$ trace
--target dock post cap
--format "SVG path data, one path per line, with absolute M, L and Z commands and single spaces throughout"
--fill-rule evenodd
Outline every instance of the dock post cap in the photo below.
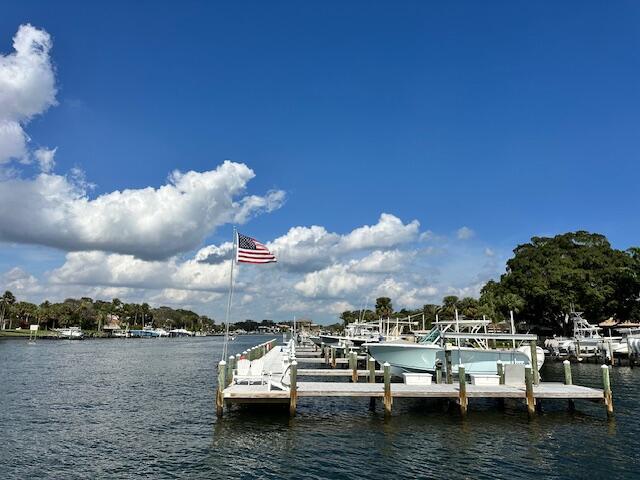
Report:
M 564 360 L 563 363 L 563 365 L 568 365 L 570 364 L 569 360 Z
M 294 359 L 291 363 L 290 361 L 290 365 L 295 366 L 293 365 L 297 365 L 297 361 Z
M 503 362 L 501 360 L 497 360 L 496 364 L 497 363 L 498 364 L 502 364 Z
M 223 360 L 222 359 L 219 363 L 219 365 L 226 365 L 226 362 Z
M 391 365 L 387 362 L 386 362 L 382 365 L 386 367 L 389 366 Z
M 605 369 L 609 369 L 610 367 L 608 365 L 604 364 L 600 366 L 602 367 L 600 368 Z
M 464 370 L 465 366 L 464 364 L 459 364 L 458 366 L 459 368 L 463 368 Z

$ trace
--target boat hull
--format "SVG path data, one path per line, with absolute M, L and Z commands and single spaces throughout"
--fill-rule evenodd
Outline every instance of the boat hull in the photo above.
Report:
M 342 337 L 329 335 L 321 335 L 320 337 L 321 343 L 325 344 L 326 345 L 337 345 L 340 341 Z
M 366 344 L 370 354 L 381 364 L 388 362 L 392 367 L 394 372 L 434 372 L 438 360 L 443 366 L 445 362 L 445 351 L 442 347 L 435 345 L 381 343 L 379 344 Z M 485 350 L 463 347 L 458 348 L 454 347 L 451 350 L 451 360 L 453 373 L 457 373 L 459 364 L 464 364 L 466 374 L 497 374 L 497 360 L 505 364 L 531 364 L 530 355 L 525 350 L 497 350 L 491 349 Z M 538 371 L 544 362 L 544 353 L 538 347 Z

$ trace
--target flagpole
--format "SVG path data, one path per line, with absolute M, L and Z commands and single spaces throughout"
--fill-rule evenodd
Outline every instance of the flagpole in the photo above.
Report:
M 227 356 L 228 352 L 229 330 L 230 314 L 232 302 L 233 291 L 234 269 L 234 265 L 236 261 L 237 255 L 237 231 L 234 225 L 233 230 L 233 246 L 231 262 L 230 269 L 230 281 L 228 298 L 225 321 L 226 326 L 225 329 L 225 339 L 223 348 L 222 359 L 226 361 Z

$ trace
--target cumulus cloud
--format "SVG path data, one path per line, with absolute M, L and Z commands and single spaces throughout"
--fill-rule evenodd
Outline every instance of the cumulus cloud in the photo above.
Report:
M 76 172 L 69 176 L 42 173 L 32 179 L 14 178 L 4 179 L 0 186 L 0 239 L 13 242 L 44 245 L 68 251 L 82 251 L 95 250 L 132 255 L 146 260 L 163 259 L 195 248 L 218 226 L 232 221 L 240 223 L 261 212 L 269 212 L 281 206 L 284 199 L 283 191 L 272 191 L 262 197 L 242 195 L 254 172 L 244 164 L 227 161 L 213 170 L 202 172 L 172 172 L 166 185 L 156 188 L 130 189 L 108 193 L 90 199 L 87 191 L 89 184 Z
M 56 97 L 55 77 L 49 54 L 52 44 L 50 34 L 27 24 L 20 26 L 13 40 L 14 52 L 6 55 L 0 55 L 0 164 L 16 159 L 25 162 L 29 160 L 29 154 L 27 148 L 28 137 L 23 128 L 33 117 L 44 112 L 50 107 L 56 104 Z
M 0 285 L 3 285 L 5 290 L 9 290 L 13 292 L 19 292 L 26 295 L 31 295 L 39 293 L 42 289 L 37 278 L 22 269 L 18 267 L 14 267 L 0 276 Z
M 338 298 L 347 296 L 356 292 L 362 287 L 366 285 L 370 285 L 374 279 L 368 277 L 356 274 L 350 271 L 348 265 L 338 264 L 324 269 L 306 274 L 302 280 L 295 284 L 294 288 L 303 295 L 307 297 L 324 298 Z
M 466 240 L 471 238 L 475 236 L 475 232 L 471 229 L 468 227 L 464 226 L 457 230 L 456 235 L 459 240 Z
M 131 255 L 109 254 L 98 251 L 89 252 L 72 252 L 67 254 L 65 263 L 50 274 L 50 282 L 60 284 L 76 284 L 93 286 L 97 285 L 119 287 L 155 289 L 189 290 L 210 291 L 223 291 L 228 288 L 229 274 L 229 261 L 217 265 L 200 263 L 194 259 L 183 261 L 173 258 L 167 261 L 152 261 L 142 260 Z
M 404 266 L 417 253 L 414 251 L 403 251 L 397 250 L 377 250 L 352 264 L 351 270 L 355 272 L 384 273 L 399 272 Z
M 302 227 L 293 227 L 284 235 L 268 243 L 267 246 L 277 254 L 282 267 L 295 271 L 307 271 L 318 270 L 334 263 L 340 259 L 353 253 L 366 250 L 392 248 L 416 240 L 419 233 L 419 222 L 414 220 L 406 224 L 400 219 L 392 214 L 382 213 L 376 224 L 359 227 L 344 235 L 327 231 L 325 227 L 320 226 Z M 387 263 L 393 259 L 388 257 Z
M 420 224 L 417 219 L 405 225 L 398 217 L 384 212 L 380 217 L 377 224 L 370 226 L 366 225 L 356 229 L 342 239 L 341 246 L 343 249 L 352 250 L 371 248 L 390 247 L 415 240 L 418 236 Z

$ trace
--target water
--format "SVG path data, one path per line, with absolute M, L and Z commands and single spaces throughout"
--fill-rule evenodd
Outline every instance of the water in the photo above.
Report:
M 438 402 L 396 398 L 393 418 L 385 420 L 379 404 L 375 414 L 368 411 L 368 399 L 299 399 L 298 416 L 290 420 L 286 411 L 233 409 L 220 420 L 215 420 L 215 364 L 220 358 L 222 339 L 210 337 L 185 339 L 42 341 L 32 347 L 20 339 L 0 339 L 0 479 L 77 478 L 289 478 L 330 479 L 415 477 L 422 478 L 512 478 L 638 478 L 640 463 L 635 451 L 640 432 L 638 416 L 640 369 L 618 368 L 611 370 L 616 418 L 608 423 L 603 405 L 577 401 L 578 413 L 567 414 L 565 402 L 545 402 L 543 414 L 529 422 L 523 405 L 508 406 L 503 412 L 490 401 L 471 401 L 469 415 L 463 420 L 455 410 L 444 412 Z M 599 387 L 600 368 L 592 365 L 573 365 L 574 382 Z M 232 343 L 232 354 L 263 341 L 269 337 L 244 336 Z M 541 372 L 546 380 L 562 380 L 562 364 L 551 363 Z

